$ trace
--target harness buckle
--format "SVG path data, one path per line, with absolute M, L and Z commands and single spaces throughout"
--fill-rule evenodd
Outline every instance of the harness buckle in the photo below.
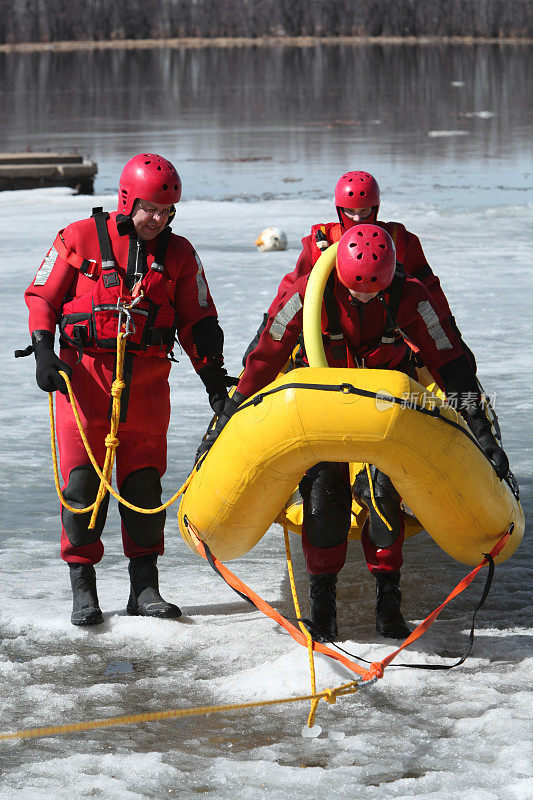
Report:
M 130 303 L 126 304 L 121 297 L 117 299 L 118 323 L 118 333 L 120 333 L 123 325 L 124 325 L 124 329 L 123 333 L 125 338 L 131 334 L 135 335 L 136 331 L 136 326 L 131 311 L 142 299 L 144 295 L 142 290 Z M 123 317 L 126 318 L 124 323 Z
M 128 337 L 131 333 L 135 334 L 136 330 L 136 326 L 131 314 L 129 306 L 124 305 L 122 298 L 117 299 L 118 323 L 117 336 L 121 333 L 123 333 L 124 338 Z M 123 325 L 124 329 L 122 330 Z

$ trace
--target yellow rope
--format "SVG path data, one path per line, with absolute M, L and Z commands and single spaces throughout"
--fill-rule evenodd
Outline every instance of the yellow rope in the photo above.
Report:
M 56 437 L 55 425 L 53 407 L 53 393 L 49 392 L 49 399 L 50 430 L 51 438 L 51 446 L 55 487 L 60 501 L 63 506 L 73 513 L 86 513 L 92 510 L 95 504 L 94 502 L 85 508 L 80 509 L 70 506 L 65 499 L 60 487 L 58 462 L 57 458 Z M 67 382 L 67 386 L 72 404 L 73 398 L 70 387 L 70 382 Z M 61 371 L 60 374 L 68 381 L 66 373 Z M 82 440 L 86 441 L 84 433 L 81 428 Z M 84 446 L 88 447 L 88 443 Z M 79 422 L 78 427 L 81 427 Z
M 376 512 L 380 518 L 389 530 L 390 531 L 394 530 L 385 517 L 382 515 L 375 499 L 374 493 L 373 482 L 370 470 L 370 465 L 365 462 L 365 466 L 369 483 L 372 503 Z
M 116 435 L 120 419 L 120 397 L 124 384 L 122 377 L 125 342 L 122 332 L 117 340 L 117 376 L 111 388 L 111 393 L 113 398 L 111 426 L 110 432 L 105 438 L 106 450 L 106 456 L 103 470 L 99 467 L 85 433 L 69 378 L 65 372 L 59 371 L 65 381 L 72 409 L 80 435 L 90 461 L 100 480 L 100 484 L 96 499 L 91 505 L 81 509 L 70 506 L 64 497 L 60 487 L 53 403 L 53 394 L 49 392 L 49 407 L 52 457 L 56 491 L 62 505 L 73 513 L 78 514 L 93 512 L 89 528 L 93 529 L 98 509 L 106 491 L 110 492 L 118 501 L 133 511 L 145 514 L 156 514 L 170 507 L 183 493 L 192 479 L 192 472 L 174 495 L 166 502 L 158 507 L 152 508 L 143 508 L 130 503 L 114 490 L 110 483 L 116 449 L 120 443 Z
M 0 732 L 0 740 L 35 738 L 87 730 L 91 730 L 115 726 L 176 718 L 206 715 L 228 711 L 271 706 L 275 705 L 324 699 L 327 703 L 335 703 L 337 697 L 355 693 L 359 687 L 355 681 L 333 689 L 327 689 L 322 692 L 299 696 L 241 703 L 199 707 L 186 709 L 174 709 L 157 712 L 149 712 L 132 715 L 61 725 L 26 729 L 13 732 Z
M 293 602 L 299 626 L 306 638 L 307 642 L 310 669 L 311 685 L 311 690 L 314 696 L 316 693 L 316 681 L 313 648 L 313 640 L 309 631 L 301 621 L 301 613 L 296 590 L 288 532 L 287 521 L 285 510 L 283 510 L 282 515 L 287 565 Z M 315 699 L 312 703 L 308 718 L 307 724 L 309 728 L 313 727 L 317 708 L 319 700 Z
M 121 396 L 125 383 L 123 379 L 123 368 L 126 339 L 124 331 L 119 331 L 117 338 L 116 367 L 116 378 L 111 386 L 112 405 L 110 431 L 105 440 L 106 450 L 105 462 L 102 471 L 104 478 L 100 480 L 98 491 L 88 528 L 92 530 L 95 526 L 99 508 L 107 493 L 105 484 L 110 482 L 117 448 L 119 444 L 117 433 L 120 421 L 121 401 Z
M 308 727 L 313 727 L 317 708 L 321 698 L 330 704 L 336 703 L 338 697 L 356 693 L 362 685 L 357 681 L 351 681 L 334 688 L 327 688 L 317 694 L 313 652 L 313 639 L 303 624 L 299 621 L 299 625 L 307 640 L 311 673 L 312 693 L 307 695 L 234 704 L 225 704 L 184 709 L 173 709 L 165 711 L 144 713 L 76 723 L 27 729 L 11 732 L 0 732 L 0 740 L 37 738 L 122 725 L 170 719 L 205 715 L 230 711 L 308 701 L 312 703 L 307 723 Z M 284 514 L 284 529 L 288 569 L 295 610 L 299 620 L 301 616 L 295 585 L 286 519 Z M 183 492 L 190 480 L 190 476 L 178 492 Z M 365 686 L 374 683 L 376 678 L 364 681 Z M 111 489 L 112 493 L 119 499 L 121 498 Z

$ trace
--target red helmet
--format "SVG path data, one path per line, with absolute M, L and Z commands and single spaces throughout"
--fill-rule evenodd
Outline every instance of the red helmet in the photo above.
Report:
M 352 171 L 344 174 L 338 181 L 335 188 L 335 205 L 339 208 L 350 208 L 354 209 L 375 207 L 380 205 L 380 196 L 379 185 L 373 176 L 366 172 L 360 171 Z
M 392 238 L 385 230 L 378 226 L 369 224 L 354 225 L 342 237 L 338 245 L 336 260 L 336 270 L 339 280 L 350 290 L 365 293 L 371 293 L 384 290 L 389 286 L 394 276 L 396 260 L 396 252 Z
M 122 171 L 119 182 L 118 205 L 118 211 L 126 215 L 131 214 L 135 200 L 140 199 L 155 203 L 173 205 L 180 201 L 182 186 L 180 176 L 171 162 L 156 154 L 144 153 L 135 156 L 128 161 Z

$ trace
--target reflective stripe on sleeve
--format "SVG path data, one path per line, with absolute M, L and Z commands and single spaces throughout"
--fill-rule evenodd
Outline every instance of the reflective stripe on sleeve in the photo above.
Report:
M 196 279 L 198 295 L 198 303 L 201 308 L 208 308 L 208 293 L 207 284 L 204 277 L 203 266 L 199 256 L 195 250 L 194 253 L 198 269 Z
M 418 304 L 417 309 L 425 324 L 429 334 L 435 343 L 437 350 L 454 349 L 440 323 L 437 315 L 433 307 L 429 301 L 425 300 Z
M 44 285 L 50 274 L 54 266 L 58 256 L 58 252 L 53 245 L 44 259 L 35 277 L 34 282 L 35 287 Z
M 295 293 L 282 309 L 277 314 L 273 320 L 269 332 L 272 339 L 279 341 L 282 339 L 288 325 L 303 306 L 300 297 L 298 293 Z

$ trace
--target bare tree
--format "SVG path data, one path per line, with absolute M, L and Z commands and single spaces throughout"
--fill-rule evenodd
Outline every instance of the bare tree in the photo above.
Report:
M 212 37 L 311 36 L 429 36 L 510 37 L 523 38 L 532 37 L 531 0 L 112 0 L 0 0 L 0 43 L 72 40 L 157 39 L 169 37 Z

